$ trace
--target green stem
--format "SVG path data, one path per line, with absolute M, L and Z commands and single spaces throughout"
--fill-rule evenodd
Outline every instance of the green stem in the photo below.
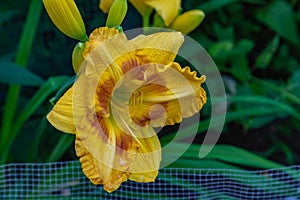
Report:
M 143 27 L 149 27 L 150 25 L 149 21 L 150 23 L 150 19 L 151 11 L 147 11 L 149 12 L 143 13 L 142 17 L 143 23 Z
M 41 12 L 42 8 L 42 0 L 31 0 L 30 6 L 20 40 L 15 62 L 20 66 L 25 67 L 27 66 L 29 55 L 30 54 L 34 38 L 40 17 Z M 16 109 L 20 91 L 21 88 L 20 85 L 10 85 L 8 91 L 4 108 L 2 125 L 1 130 L 1 147 L 0 151 L 2 151 L 1 156 L 0 164 L 5 163 L 7 160 L 9 149 L 6 149 L 6 143 L 9 142 L 10 144 L 10 131 L 13 126 L 13 123 Z M 8 145 L 7 148 L 11 148 Z

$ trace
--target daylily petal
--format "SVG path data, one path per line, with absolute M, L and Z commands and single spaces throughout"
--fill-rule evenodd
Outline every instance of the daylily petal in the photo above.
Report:
M 99 27 L 101 28 L 97 28 L 90 34 L 89 39 L 90 40 L 86 42 L 86 46 L 84 50 L 83 56 L 86 57 L 93 50 L 101 43 L 114 36 L 118 34 L 119 33 L 117 29 L 113 28 L 103 27 Z
M 138 64 L 135 60 L 131 60 L 130 58 L 136 59 L 134 50 L 131 49 L 125 34 L 121 33 L 117 34 L 114 29 L 104 28 L 99 29 L 90 36 L 90 41 L 86 43 L 86 48 L 84 54 L 86 60 L 86 64 L 82 70 L 86 77 L 86 83 L 82 84 L 92 85 L 95 87 L 91 89 L 90 87 L 85 90 L 91 90 L 91 94 L 97 93 L 96 105 L 96 109 L 99 116 L 105 117 L 109 117 L 109 107 L 110 97 L 113 91 L 116 84 L 123 74 L 122 70 L 126 70 L 128 68 L 133 67 Z
M 99 5 L 100 10 L 102 10 L 102 12 L 107 13 L 108 13 L 109 10 L 114 0 L 100 0 Z
M 155 9 L 158 14 L 163 18 L 166 25 L 167 26 L 169 26 L 171 24 L 178 14 L 181 7 L 181 0 L 144 0 L 145 3 L 149 6 Z
M 72 107 L 72 100 L 73 88 L 71 87 L 58 101 L 50 112 L 48 113 L 47 118 L 50 123 L 57 129 L 63 132 L 70 133 L 75 133 L 76 129 L 74 123 Z
M 135 123 L 141 126 L 145 126 L 150 125 L 155 127 L 159 126 L 172 125 L 181 122 L 182 118 L 186 118 L 191 116 L 198 112 L 206 102 L 206 94 L 201 85 L 205 80 L 205 76 L 201 76 L 200 78 L 196 77 L 196 72 L 191 72 L 188 67 L 182 69 L 178 63 L 172 63 L 166 66 L 156 65 L 151 65 L 147 67 L 144 72 L 144 83 L 136 92 L 142 93 L 142 99 L 138 101 L 139 103 L 135 105 L 131 105 L 129 108 L 132 119 Z M 128 80 L 127 84 L 132 84 Z M 128 87 L 125 84 L 124 87 Z
M 99 158 L 96 157 L 86 149 L 86 145 L 81 139 L 77 138 L 76 140 L 75 147 L 77 156 L 80 157 L 80 161 L 82 165 L 82 169 L 84 174 L 89 178 L 92 183 L 97 185 L 102 183 L 104 188 L 107 192 L 111 192 L 115 190 L 119 187 L 121 183 L 127 180 L 130 174 L 128 172 L 124 171 L 123 172 L 115 169 L 113 169 L 102 162 L 99 162 Z M 102 148 L 101 148 L 97 150 L 100 152 L 103 152 Z M 100 139 L 96 138 L 95 143 Z M 116 158 L 112 157 L 112 161 Z M 98 144 L 97 147 L 99 147 Z
M 139 127 L 138 129 L 134 129 L 134 128 L 131 129 L 136 137 L 137 142 L 138 140 L 139 148 L 132 164 L 129 169 L 129 170 L 133 175 L 129 178 L 132 180 L 134 179 L 139 182 L 149 182 L 154 181 L 158 173 L 159 165 L 160 167 L 161 155 L 161 147 L 160 142 L 155 131 L 154 131 L 152 127 L 142 127 L 144 128 Z
M 130 123 L 126 120 L 122 122 L 117 118 L 123 115 L 117 116 L 110 115 L 104 118 L 99 115 L 97 108 L 97 102 L 93 98 L 99 98 L 98 93 L 93 93 L 94 88 L 88 84 L 90 84 L 88 76 L 81 74 L 74 85 L 74 92 L 73 97 L 74 105 L 73 110 L 77 133 L 76 136 L 76 153 L 80 160 L 85 175 L 95 184 L 103 184 L 106 191 L 110 192 L 115 190 L 119 187 L 121 183 L 127 180 L 131 174 L 134 174 L 131 179 L 135 179 L 141 181 L 153 181 L 156 176 L 159 165 L 161 159 L 160 144 L 155 132 L 152 128 L 148 127 L 144 129 L 135 129 L 130 127 Z
M 109 192 L 116 190 L 120 185 L 120 184 L 128 179 L 134 180 L 140 182 L 149 182 L 154 181 L 158 173 L 159 164 L 161 159 L 160 143 L 156 135 L 155 135 L 150 138 L 139 138 L 137 143 L 133 136 L 132 136 L 127 133 L 123 132 L 116 126 L 109 125 L 110 121 L 108 120 L 100 119 L 99 123 L 103 128 L 104 132 L 108 133 L 107 137 L 102 138 L 101 133 L 96 128 L 92 127 L 88 133 L 89 134 L 79 133 L 76 134 L 76 153 L 80 160 L 84 174 L 90 179 L 93 184 L 103 184 L 104 189 Z
M 128 179 L 133 181 L 140 182 L 154 182 L 156 178 L 158 175 L 158 170 L 156 170 L 156 171 L 144 173 L 133 173 L 130 175 Z
M 184 39 L 181 33 L 177 32 L 162 32 L 153 34 L 147 36 L 141 35 L 129 41 L 129 42 L 136 50 L 136 56 L 142 59 L 142 63 L 152 63 L 167 64 L 171 62 L 175 59 L 177 53 L 184 40 Z
M 133 159 L 131 151 L 135 151 L 139 146 L 126 134 L 122 134 L 122 131 L 113 123 L 113 119 L 109 118 L 102 118 L 98 116 L 90 102 L 90 94 L 86 99 L 84 90 L 88 86 L 82 84 L 81 80 L 79 80 L 80 84 L 76 83 L 74 87 L 74 111 L 79 113 L 74 113 L 74 118 L 76 125 L 77 134 L 76 147 L 76 153 L 82 164 L 83 171 L 90 180 L 95 184 L 103 184 L 105 189 L 108 191 L 112 191 L 118 188 L 121 183 L 126 180 L 123 176 L 127 174 L 126 170 Z M 89 90 L 87 94 L 91 93 Z M 119 163 L 123 164 L 122 167 Z
M 68 36 L 75 39 L 82 41 L 86 41 L 87 39 L 86 33 L 85 26 L 79 11 L 74 1 L 75 0 L 43 0 L 43 2 L 49 16 L 58 29 Z

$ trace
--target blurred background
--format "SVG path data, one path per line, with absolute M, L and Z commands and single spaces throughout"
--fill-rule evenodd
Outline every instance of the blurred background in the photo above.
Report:
M 205 163 L 198 159 L 197 153 L 202 142 L 207 124 L 205 120 L 199 124 L 199 131 L 192 146 L 174 166 L 181 167 L 204 167 L 269 168 L 285 165 L 291 165 L 300 164 L 300 107 L 300 55 L 299 44 L 300 4 L 298 0 L 204 0 L 200 1 L 182 0 L 183 11 L 194 9 L 201 9 L 205 12 L 206 17 L 200 26 L 188 35 L 200 43 L 209 53 L 218 67 L 224 81 L 228 98 L 228 109 L 225 125 L 221 136 L 215 149 L 206 159 Z M 74 135 L 65 134 L 58 131 L 48 123 L 45 117 L 54 103 L 75 78 L 71 62 L 72 51 L 77 42 L 65 36 L 53 25 L 43 7 L 34 0 L 16 0 L 12 1 L 2 0 L 0 4 L 0 84 L 1 148 L 1 164 L 15 162 L 46 162 L 72 160 L 77 160 L 74 150 Z M 105 25 L 106 15 L 99 10 L 97 0 L 76 0 L 77 4 L 84 20 L 88 34 L 97 27 Z M 130 4 L 128 13 L 123 23 L 124 30 L 141 27 L 142 21 L 140 16 Z M 176 134 L 176 126 L 164 128 L 159 135 L 163 146 Z M 201 113 L 205 119 L 209 119 L 209 105 Z M 5 110 L 15 106 L 15 112 L 5 114 Z M 31 19 L 30 24 L 26 26 L 26 19 Z M 12 93 L 17 90 L 18 95 Z M 3 117 L 10 114 L 14 116 Z M 191 164 L 187 164 L 187 159 Z

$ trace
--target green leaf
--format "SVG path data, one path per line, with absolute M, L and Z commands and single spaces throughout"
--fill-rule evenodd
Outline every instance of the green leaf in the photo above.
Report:
M 253 82 L 259 86 L 261 86 L 275 92 L 281 96 L 290 100 L 297 104 L 300 104 L 300 96 L 298 96 L 289 91 L 289 90 L 293 90 L 290 88 L 298 88 L 293 85 L 298 85 L 297 80 L 297 71 L 295 74 L 295 78 L 293 82 L 295 84 L 291 84 L 286 87 L 288 88 L 282 87 L 281 87 L 269 81 L 264 80 L 252 77 Z M 296 118 L 298 118 L 297 116 Z
M 17 84 L 31 86 L 37 86 L 41 85 L 44 81 L 42 78 L 28 70 L 28 69 L 21 67 L 15 63 L 3 62 L 1 63 L 0 64 L 0 82 L 8 84 Z
M 251 76 L 251 72 L 249 68 L 248 53 L 252 50 L 254 46 L 254 42 L 250 40 L 246 39 L 241 39 L 234 48 L 230 55 L 230 61 L 232 65 L 231 69 L 230 70 L 231 74 L 238 80 L 243 82 L 248 80 Z
M 253 48 L 255 44 L 252 40 L 245 39 L 241 39 L 237 44 L 234 49 L 233 53 L 231 54 L 236 55 L 241 55 L 246 56 Z
M 197 9 L 201 9 L 202 10 L 206 13 L 213 12 L 213 11 L 221 9 L 223 7 L 233 3 L 238 2 L 238 0 L 212 0 L 199 6 Z
M 225 162 L 223 165 L 224 167 L 227 162 L 229 168 L 230 165 L 236 166 L 252 167 L 261 169 L 265 169 L 278 168 L 283 167 L 283 165 L 272 161 L 241 148 L 229 145 L 219 145 L 221 144 L 214 145 L 207 145 L 191 144 L 187 151 L 183 154 L 182 158 L 186 159 L 203 160 L 215 160 Z M 177 142 L 173 142 L 169 144 L 174 149 L 167 152 L 163 157 L 165 159 L 175 156 L 177 156 L 178 152 L 182 152 L 186 147 L 186 143 Z M 200 149 L 203 149 L 204 151 L 209 150 L 211 146 L 213 146 L 212 150 L 203 158 L 200 159 L 198 155 Z
M 47 80 L 38 90 L 26 105 L 26 106 L 19 115 L 12 128 L 8 135 L 3 135 L 1 136 L 1 140 L 5 141 L 5 148 L 0 149 L 5 153 L 3 153 L 1 158 L 1 162 L 4 162 L 9 151 L 11 145 L 14 139 L 19 131 L 22 127 L 24 123 L 36 110 L 45 100 L 49 98 L 50 94 L 51 94 L 60 88 L 66 81 L 70 79 L 70 77 L 68 76 L 55 76 L 57 77 L 52 77 Z
M 275 53 L 279 46 L 279 38 L 277 35 L 273 37 L 272 41 L 270 41 L 270 42 L 261 53 L 255 61 L 255 66 L 259 68 L 264 69 L 268 66 L 272 59 Z
M 262 9 L 258 12 L 256 16 L 258 19 L 260 21 L 266 25 L 272 30 L 276 32 L 276 33 L 284 38 L 288 41 L 295 44 L 299 44 L 299 36 L 297 26 L 296 15 L 293 9 L 290 4 L 284 1 L 279 1 L 279 0 L 273 2 L 266 7 Z
M 57 77 L 52 77 L 47 80 L 39 89 L 30 100 L 27 104 L 26 106 L 20 114 L 15 123 L 13 130 L 17 132 L 22 125 L 36 110 L 45 100 L 49 98 L 50 94 L 51 94 L 59 89 L 62 85 L 66 83 L 70 78 L 69 76 L 55 76 Z
M 249 65 L 248 60 L 246 56 L 240 56 L 242 57 L 237 57 L 233 60 L 231 61 L 233 66 L 230 69 L 231 74 L 238 80 L 242 82 L 248 81 L 251 77 L 251 72 L 249 68 Z
M 214 44 L 209 47 L 208 52 L 211 56 L 212 58 L 221 61 L 225 62 L 224 61 L 228 60 L 230 54 L 234 46 L 233 42 L 232 41 L 224 40 L 222 41 L 220 41 Z
M 285 113 L 289 114 L 299 120 L 300 120 L 300 114 L 293 107 L 286 103 L 281 101 L 279 101 L 262 96 L 250 95 L 248 96 L 236 96 L 228 97 L 227 101 L 250 103 L 258 105 L 263 106 L 263 107 L 267 105 L 275 107 L 280 109 L 283 111 L 280 113 Z M 263 108 L 261 111 L 262 111 L 263 114 Z M 259 115 L 259 109 L 257 112 L 258 112 Z M 247 115 L 246 113 L 245 115 Z
M 15 10 L 8 10 L 6 11 L 1 11 L 0 14 L 0 26 L 2 26 L 4 22 L 8 21 L 11 17 L 17 13 L 17 11 Z
M 42 1 L 38 0 L 31 0 L 29 10 L 27 13 L 25 24 L 22 32 L 15 61 L 19 66 L 26 67 L 28 62 L 29 57 L 35 36 L 36 31 L 38 27 L 38 23 L 39 21 L 42 8 Z M 8 148 L 0 149 L 1 158 L 0 163 L 4 163 L 6 161 L 9 148 L 12 141 L 6 141 L 6 139 L 10 137 L 15 138 L 14 132 L 12 135 L 11 131 L 13 124 L 14 118 L 20 90 L 21 89 L 19 85 L 11 84 L 9 87 L 6 97 L 3 115 L 2 118 L 1 134 L 0 132 L 1 137 L 0 146 L 2 147 L 8 143 Z M 2 151 L 5 153 L 1 153 Z
M 257 155 L 253 153 L 243 149 L 234 146 L 228 145 L 215 145 L 211 152 L 209 153 L 208 154 L 206 158 L 215 159 L 232 164 L 244 166 L 249 167 L 261 168 L 265 169 L 278 168 L 283 167 L 283 165 L 272 161 Z M 205 151 L 206 147 L 202 145 L 202 146 Z M 207 147 L 209 146 L 208 144 Z
M 299 82 L 300 78 L 300 70 L 298 70 L 289 78 L 288 82 L 287 89 L 288 90 L 295 95 L 300 98 L 300 80 Z
M 49 156 L 47 160 L 47 162 L 51 162 L 58 161 L 65 152 L 70 148 L 72 143 L 74 143 L 75 136 L 70 134 L 63 134 L 60 138 L 53 150 Z
M 240 120 L 242 118 L 251 117 L 274 116 L 279 116 L 283 114 L 288 114 L 294 117 L 299 120 L 300 118 L 300 114 L 292 107 L 288 104 L 268 98 L 261 96 L 256 96 L 238 96 L 228 97 L 227 100 L 229 102 L 237 102 L 251 104 L 239 109 L 235 111 L 228 111 L 226 114 L 226 123 L 236 120 Z M 185 128 L 181 129 L 181 135 L 176 136 L 177 140 L 182 140 L 190 137 L 194 137 L 195 133 L 190 130 L 195 130 L 195 126 L 199 127 L 198 128 L 197 132 L 203 132 L 207 130 L 210 123 L 210 119 L 206 119 L 192 124 Z M 172 140 L 174 136 L 178 132 L 174 132 L 162 137 L 160 140 L 162 144 L 165 144 Z M 215 124 L 211 124 L 212 126 L 216 126 L 221 123 L 224 116 L 220 115 L 214 118 Z M 215 99 L 216 103 L 218 102 L 218 99 Z M 219 99 L 223 101 L 223 98 Z

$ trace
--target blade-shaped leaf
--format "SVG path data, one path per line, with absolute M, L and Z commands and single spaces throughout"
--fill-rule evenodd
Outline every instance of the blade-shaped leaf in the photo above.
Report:
M 1 62 L 3 63 L 0 63 L 0 81 L 1 83 L 12 84 L 17 84 L 31 86 L 37 86 L 41 85 L 44 81 L 42 78 L 25 68 L 21 67 L 14 63 L 5 62 Z
M 295 44 L 299 44 L 299 36 L 297 26 L 296 15 L 293 9 L 290 4 L 284 1 L 274 1 L 266 7 L 259 11 L 256 16 L 260 21 L 266 25 L 271 29 L 284 38 L 289 41 Z

